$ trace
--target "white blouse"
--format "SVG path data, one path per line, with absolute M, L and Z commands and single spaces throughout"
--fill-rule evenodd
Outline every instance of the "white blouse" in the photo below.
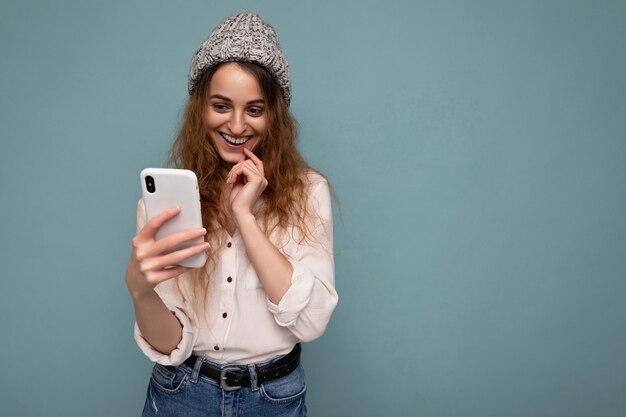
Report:
M 333 231 L 331 201 L 328 183 L 318 173 L 310 172 L 308 176 L 310 183 L 309 210 L 316 215 L 309 221 L 314 238 L 312 243 L 299 243 L 299 232 L 289 228 L 286 239 L 279 243 L 276 234 L 271 234 L 270 239 L 294 266 L 291 285 L 277 306 L 269 300 L 248 258 L 242 237 L 237 230 L 222 251 L 210 281 L 206 317 L 196 317 L 193 309 L 183 301 L 177 290 L 175 279 L 165 281 L 154 289 L 182 324 L 182 338 L 178 346 L 167 356 L 154 349 L 142 335 L 136 323 L 134 333 L 136 342 L 142 351 L 153 361 L 163 365 L 179 365 L 193 353 L 219 363 L 245 364 L 262 362 L 274 356 L 288 353 L 298 341 L 307 342 L 315 339 L 323 334 L 338 300 L 334 284 Z M 147 220 L 141 199 L 137 211 L 137 228 L 141 229 Z

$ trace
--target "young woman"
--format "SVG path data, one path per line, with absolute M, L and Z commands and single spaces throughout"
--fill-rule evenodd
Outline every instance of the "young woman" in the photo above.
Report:
M 291 97 L 290 72 L 273 29 L 256 15 L 246 12 L 227 19 L 218 26 L 193 56 L 189 78 L 189 99 L 179 134 L 171 150 L 172 165 L 194 171 L 198 176 L 202 206 L 204 229 L 184 231 L 160 240 L 154 238 L 160 227 L 179 213 L 177 206 L 147 220 L 140 200 L 137 214 L 138 228 L 126 274 L 126 282 L 134 304 L 136 321 L 135 338 L 142 351 L 155 363 L 148 390 L 143 416 L 306 416 L 304 375 L 300 359 L 300 342 L 312 341 L 323 333 L 339 298 L 334 287 L 332 215 L 329 185 L 322 175 L 308 167 L 296 150 L 296 126 L 288 108 Z M 185 258 L 206 250 L 208 261 L 203 269 L 191 270 L 175 265 Z M 205 236 L 205 243 L 168 253 L 169 249 L 198 236 Z

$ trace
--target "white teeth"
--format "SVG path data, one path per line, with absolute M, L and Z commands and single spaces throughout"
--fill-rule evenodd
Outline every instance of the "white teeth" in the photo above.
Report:
M 249 140 L 252 136 L 245 137 L 238 139 L 226 134 L 222 132 L 220 132 L 221 136 L 228 142 L 234 145 L 240 145 L 244 143 Z

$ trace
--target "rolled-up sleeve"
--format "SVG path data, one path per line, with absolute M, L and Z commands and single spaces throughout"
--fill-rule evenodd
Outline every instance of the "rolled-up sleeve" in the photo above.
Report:
M 293 245 L 293 250 L 286 249 L 284 253 L 293 267 L 292 284 L 277 305 L 267 300 L 268 308 L 273 314 L 277 324 L 288 329 L 300 340 L 306 342 L 316 339 L 324 333 L 329 321 L 338 301 L 338 295 L 335 289 L 335 276 L 333 250 L 333 228 L 331 199 L 329 186 L 326 180 L 321 177 L 317 176 L 311 187 L 309 202 L 309 210 L 312 215 L 309 224 L 310 239 Z
M 175 366 L 180 364 L 190 356 L 193 350 L 195 333 L 192 329 L 192 325 L 186 314 L 180 309 L 169 306 L 168 307 L 177 318 L 182 326 L 182 336 L 181 340 L 175 349 L 169 354 L 164 354 L 156 350 L 143 336 L 136 322 L 134 326 L 134 337 L 137 344 L 143 353 L 151 360 L 162 365 L 170 365 Z
M 137 344 L 141 351 L 151 360 L 162 365 L 179 365 L 191 355 L 197 334 L 193 324 L 185 310 L 183 301 L 175 285 L 175 280 L 168 280 L 156 286 L 155 290 L 166 306 L 175 316 L 182 325 L 182 336 L 181 340 L 175 349 L 169 354 L 164 354 L 155 349 L 142 335 L 136 321 L 134 325 L 134 337 Z M 146 222 L 146 215 L 142 200 L 139 200 L 137 207 L 137 231 L 141 230 Z

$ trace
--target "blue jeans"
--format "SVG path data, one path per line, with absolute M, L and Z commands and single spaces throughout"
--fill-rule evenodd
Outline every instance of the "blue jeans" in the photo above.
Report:
M 252 386 L 232 391 L 224 391 L 217 382 L 198 373 L 203 361 L 222 368 L 226 366 L 218 364 L 199 358 L 193 369 L 184 364 L 173 366 L 154 365 L 147 392 L 147 396 L 143 411 L 142 417 L 162 416 L 191 417 L 227 417 L 234 416 L 241 417 L 250 416 L 299 417 L 306 416 L 304 371 L 301 364 L 287 376 L 258 385 L 254 366 L 238 365 L 233 366 L 242 369 L 248 369 L 251 374 Z M 274 359 L 257 365 L 266 365 L 278 359 Z

